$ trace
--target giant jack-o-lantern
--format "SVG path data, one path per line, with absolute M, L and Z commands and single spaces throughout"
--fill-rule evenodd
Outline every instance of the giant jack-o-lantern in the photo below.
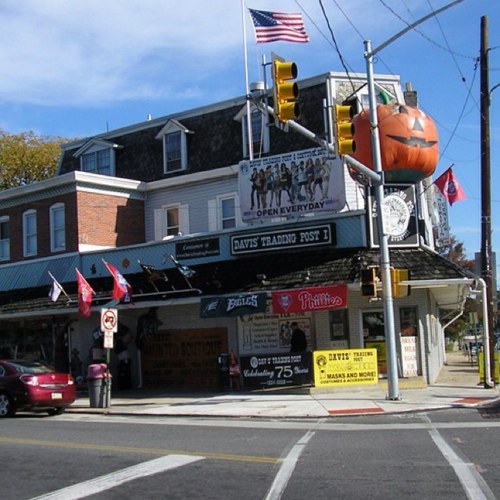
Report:
M 431 175 L 435 170 L 438 159 L 438 147 L 437 130 L 433 119 L 417 108 L 400 104 L 379 104 L 377 110 L 382 168 L 386 182 L 416 183 Z M 355 128 L 354 135 L 357 150 L 350 155 L 372 169 L 372 162 L 370 120 L 368 110 L 364 110 L 353 118 L 352 122 Z

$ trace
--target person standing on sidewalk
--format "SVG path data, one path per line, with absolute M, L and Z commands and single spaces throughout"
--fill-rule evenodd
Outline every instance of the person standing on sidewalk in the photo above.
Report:
M 305 333 L 302 329 L 300 329 L 297 322 L 292 322 L 290 326 L 292 330 L 291 345 L 290 352 L 303 352 L 307 350 L 307 341 Z

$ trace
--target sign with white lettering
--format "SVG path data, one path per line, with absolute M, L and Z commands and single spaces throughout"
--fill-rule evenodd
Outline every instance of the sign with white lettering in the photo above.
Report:
M 256 355 L 240 358 L 241 371 L 243 378 L 243 383 L 245 388 L 256 388 L 279 387 L 308 384 L 311 384 L 310 353 L 295 353 L 291 354 Z
M 339 211 L 343 209 L 346 203 L 344 169 L 341 159 L 329 156 L 323 148 L 313 148 L 249 161 L 240 161 L 238 178 L 241 215 L 243 221 L 281 217 L 294 216 L 298 217 L 306 213 L 328 211 Z
M 276 231 L 272 231 L 255 234 L 247 234 L 243 236 L 231 236 L 231 254 L 234 255 L 248 253 L 279 250 L 285 248 L 295 248 L 306 247 L 336 243 L 335 232 L 335 226 L 332 224 L 308 227 L 300 229 L 292 229 Z
M 272 292 L 272 307 L 273 313 L 285 314 L 290 313 L 295 313 L 307 311 L 314 311 L 334 309 L 347 307 L 347 284 L 340 284 L 331 286 L 307 288 L 301 289 Z
M 183 241 L 176 243 L 175 248 L 175 254 L 178 260 L 179 259 L 198 258 L 219 255 L 220 253 L 219 242 L 219 238 L 206 238 L 206 239 Z
M 230 296 L 225 296 L 207 297 L 201 298 L 200 305 L 200 318 L 219 317 L 233 317 L 254 314 L 266 311 L 267 303 L 267 295 L 264 291 L 263 293 L 258 293 Z

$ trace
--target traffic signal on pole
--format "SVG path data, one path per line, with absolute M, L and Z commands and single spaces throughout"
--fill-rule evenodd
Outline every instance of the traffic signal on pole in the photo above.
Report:
M 362 296 L 377 297 L 377 269 L 374 267 L 365 270 L 361 270 L 361 292 Z
M 390 273 L 391 281 L 392 295 L 394 298 L 398 298 L 408 296 L 410 293 L 410 285 L 402 285 L 400 282 L 409 281 L 410 277 L 410 271 L 407 269 L 400 269 L 390 267 Z
M 341 105 L 335 104 L 334 109 L 335 132 L 336 150 L 338 155 L 343 155 L 355 152 L 356 150 L 356 145 L 353 137 L 354 135 L 354 126 L 352 122 L 352 119 L 354 115 L 354 105 Z
M 294 120 L 298 118 L 300 114 L 300 107 L 297 101 L 299 94 L 299 88 L 297 83 L 291 80 L 297 79 L 298 74 L 298 70 L 295 62 L 286 61 L 272 53 L 272 68 L 273 90 L 273 106 L 276 119 L 281 123 L 285 123 L 289 120 Z

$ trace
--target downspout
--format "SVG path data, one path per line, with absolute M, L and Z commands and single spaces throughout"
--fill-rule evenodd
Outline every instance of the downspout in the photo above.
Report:
M 480 283 L 480 290 L 471 290 L 472 293 L 481 293 L 482 297 L 483 319 L 483 338 L 484 384 L 484 388 L 494 388 L 495 384 L 491 377 L 490 349 L 489 340 L 490 333 L 489 330 L 489 323 L 487 301 L 487 286 L 483 278 L 478 278 L 478 282 Z

